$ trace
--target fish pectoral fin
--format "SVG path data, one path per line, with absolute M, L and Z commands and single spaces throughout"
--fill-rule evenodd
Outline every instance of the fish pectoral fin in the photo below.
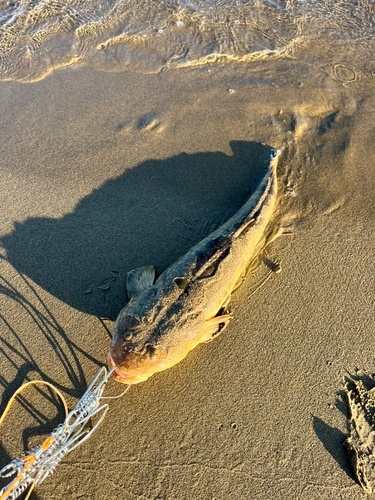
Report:
M 146 289 L 150 287 L 154 284 L 155 278 L 155 270 L 153 266 L 147 266 L 138 268 L 132 270 L 127 273 L 126 285 L 127 293 L 130 300 L 136 293 L 137 293 Z
M 217 316 L 209 320 L 205 321 L 204 329 L 204 333 L 201 342 L 207 343 L 212 341 L 212 339 L 219 335 L 224 329 L 228 324 L 232 316 L 228 314 L 224 314 L 226 315 Z

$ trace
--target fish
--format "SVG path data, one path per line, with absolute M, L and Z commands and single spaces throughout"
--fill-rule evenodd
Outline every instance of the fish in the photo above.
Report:
M 126 384 L 135 384 L 145 381 L 154 374 L 170 368 L 186 357 L 189 352 L 201 343 L 209 342 L 223 331 L 232 317 L 227 308 L 232 293 L 241 281 L 261 242 L 274 210 L 277 194 L 277 181 L 276 170 L 279 152 L 271 149 L 269 165 L 266 172 L 255 191 L 243 206 L 222 225 L 193 247 L 181 258 L 170 266 L 155 280 L 155 270 L 153 266 L 147 266 L 135 269 L 128 273 L 126 283 L 129 301 L 118 315 L 114 327 L 112 341 L 107 361 L 109 370 L 114 368 L 113 377 L 119 382 Z

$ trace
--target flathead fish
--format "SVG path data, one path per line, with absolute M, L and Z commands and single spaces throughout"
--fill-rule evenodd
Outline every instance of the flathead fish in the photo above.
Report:
M 200 343 L 207 342 L 219 334 L 232 317 L 226 310 L 231 294 L 244 274 L 257 249 L 274 210 L 277 191 L 276 169 L 277 161 L 277 153 L 272 149 L 269 168 L 255 191 L 243 207 L 225 223 L 191 249 L 179 260 L 173 264 L 155 281 L 155 269 L 151 266 L 140 268 L 129 272 L 127 276 L 127 289 L 130 300 L 119 314 L 115 324 L 112 343 L 108 358 L 108 363 L 110 370 L 115 364 L 114 379 L 126 384 L 135 384 L 146 380 L 155 373 L 169 368 L 185 358 L 188 353 Z

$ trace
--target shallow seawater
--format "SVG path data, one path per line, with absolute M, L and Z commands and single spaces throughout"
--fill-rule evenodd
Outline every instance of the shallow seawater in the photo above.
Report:
M 147 73 L 155 73 L 166 69 L 208 64 L 250 64 L 254 61 L 266 61 L 277 58 L 295 58 L 305 60 L 307 64 L 320 67 L 342 82 L 352 82 L 362 76 L 372 77 L 375 64 L 368 55 L 373 44 L 375 7 L 372 1 L 251 0 L 211 0 L 194 2 L 187 0 L 160 2 L 149 0 L 86 1 L 72 0 L 67 1 L 3 0 L 0 4 L 0 78 L 21 81 L 35 81 L 50 73 L 53 69 L 74 64 L 83 64 L 98 70 L 115 72 L 129 70 Z M 326 67 L 333 57 L 333 68 Z

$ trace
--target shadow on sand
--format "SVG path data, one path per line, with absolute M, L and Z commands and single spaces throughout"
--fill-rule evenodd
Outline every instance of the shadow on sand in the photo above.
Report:
M 136 267 L 153 264 L 159 274 L 197 242 L 222 223 L 240 207 L 258 184 L 269 162 L 270 148 L 261 144 L 246 142 L 231 142 L 233 156 L 228 156 L 219 152 L 212 153 L 184 154 L 160 161 L 148 161 L 107 182 L 78 203 L 74 211 L 60 219 L 42 218 L 32 218 L 21 224 L 16 222 L 13 232 L 3 237 L 0 243 L 6 250 L 8 261 L 19 272 L 28 276 L 45 290 L 76 309 L 99 317 L 114 320 L 127 300 L 124 284 L 127 271 Z
M 1 369 L 0 378 L 0 385 L 3 389 L 0 405 L 0 415 L 2 415 L 9 400 L 16 390 L 24 383 L 30 380 L 40 379 L 51 383 L 65 394 L 78 399 L 87 387 L 87 382 L 81 364 L 82 357 L 100 367 L 102 363 L 85 352 L 72 340 L 67 336 L 64 330 L 38 294 L 33 285 L 23 274 L 19 273 L 13 277 L 24 293 L 20 292 L 16 286 L 4 277 L 0 275 L 0 295 L 16 302 L 19 312 L 29 317 L 37 328 L 38 335 L 46 340 L 66 375 L 69 381 L 68 386 L 50 377 L 49 373 L 42 370 L 38 359 L 40 353 L 35 354 L 35 349 L 31 349 L 34 339 L 28 335 L 27 331 L 21 335 L 6 317 L 5 311 L 0 313 L 0 322 L 7 334 L 0 337 L 0 350 L 1 366 L 4 370 L 7 365 L 17 369 L 16 375 L 11 381 L 6 378 Z M 21 406 L 22 411 L 26 412 L 33 418 L 33 425 L 22 430 L 23 451 L 30 450 L 30 441 L 36 436 L 48 435 L 64 420 L 65 414 L 61 401 L 50 388 L 36 385 L 18 396 L 16 405 Z M 6 465 L 12 460 L 4 446 L 0 446 L 0 469 Z M 40 410 L 47 404 L 54 416 L 50 419 Z M 14 477 L 0 480 L 0 489 L 10 482 Z M 30 499 L 39 498 L 34 490 Z
M 355 475 L 348 455 L 344 447 L 344 442 L 348 436 L 346 435 L 338 429 L 329 425 L 319 418 L 315 416 L 313 418 L 313 426 L 316 434 L 322 443 L 327 452 L 330 454 L 340 467 L 350 478 L 356 481 Z
M 114 319 L 127 300 L 124 283 L 129 269 L 153 263 L 158 274 L 233 214 L 247 199 L 257 186 L 269 164 L 270 148 L 261 144 L 246 142 L 231 142 L 233 156 L 228 156 L 219 152 L 190 155 L 184 154 L 160 161 L 148 161 L 109 181 L 79 202 L 74 211 L 60 219 L 42 218 L 31 218 L 22 223 L 15 223 L 13 231 L 1 239 L 0 244 L 6 250 L 7 260 L 17 272 L 16 280 L 19 287 L 0 275 L 0 294 L 10 298 L 37 326 L 38 332 L 49 344 L 70 381 L 70 389 L 49 377 L 38 365 L 38 361 L 32 351 L 26 334 L 20 335 L 4 314 L 0 317 L 12 340 L 0 339 L 0 353 L 3 361 L 18 369 L 17 375 L 10 383 L 0 373 L 0 383 L 4 388 L 0 408 L 1 414 L 14 391 L 29 379 L 41 378 L 52 383 L 66 394 L 79 398 L 88 386 L 79 360 L 83 356 L 99 366 L 99 361 L 83 351 L 67 334 L 37 292 L 31 281 L 74 308 L 98 317 L 106 329 L 102 318 Z M 61 404 L 49 390 L 42 388 L 39 393 L 56 407 L 56 416 L 48 422 L 30 402 L 27 394 L 18 398 L 19 404 L 34 417 L 35 425 L 23 431 L 24 450 L 28 450 L 31 437 L 50 433 L 64 418 Z M 0 449 L 0 468 L 11 460 L 6 451 Z M 33 491 L 32 498 L 38 498 Z

